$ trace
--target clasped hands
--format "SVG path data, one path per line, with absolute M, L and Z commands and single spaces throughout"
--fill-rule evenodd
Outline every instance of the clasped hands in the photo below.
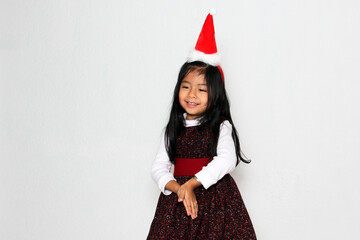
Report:
M 177 194 L 178 196 L 178 202 L 183 202 L 185 208 L 188 216 L 190 216 L 190 214 L 193 220 L 197 217 L 198 209 L 198 205 L 196 199 L 196 197 L 194 191 L 195 188 L 201 186 L 201 183 L 193 178 L 192 178 L 188 180 L 188 181 L 181 185 L 175 181 L 173 180 L 169 181 L 166 185 L 165 188 Z
M 196 196 L 194 192 L 194 186 L 193 186 L 188 182 L 186 182 L 178 188 L 177 192 L 176 192 L 178 196 L 178 202 L 183 202 L 185 208 L 188 216 L 192 215 L 191 216 L 191 218 L 194 219 L 197 217 L 198 209 L 198 205 L 196 200 Z

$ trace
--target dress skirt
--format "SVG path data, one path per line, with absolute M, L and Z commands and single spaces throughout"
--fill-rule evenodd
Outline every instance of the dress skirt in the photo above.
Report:
M 170 240 L 238 240 L 256 240 L 256 235 L 252 223 L 237 186 L 233 178 L 227 173 L 223 178 L 206 190 L 202 185 L 194 190 L 198 205 L 198 217 L 191 220 L 191 216 L 187 216 L 185 208 L 182 202 L 178 202 L 178 196 L 174 193 L 168 195 L 160 194 L 154 218 L 151 225 L 147 240 L 159 240 L 163 239 Z M 175 176 L 177 182 L 181 185 L 190 179 L 193 176 Z

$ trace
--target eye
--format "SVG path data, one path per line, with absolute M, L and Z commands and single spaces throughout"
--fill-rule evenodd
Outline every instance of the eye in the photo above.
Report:
M 190 87 L 186 86 L 182 86 L 181 88 L 188 89 Z
M 205 89 L 199 89 L 200 92 L 207 92 L 207 90 Z

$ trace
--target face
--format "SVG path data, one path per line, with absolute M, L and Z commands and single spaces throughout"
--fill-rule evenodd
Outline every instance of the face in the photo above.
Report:
M 187 120 L 192 120 L 197 118 L 201 116 L 205 111 L 207 107 L 208 99 L 208 94 L 207 90 L 206 81 L 204 75 L 194 71 L 189 73 L 188 73 L 182 81 L 180 87 L 179 96 L 179 100 L 180 104 L 187 113 Z

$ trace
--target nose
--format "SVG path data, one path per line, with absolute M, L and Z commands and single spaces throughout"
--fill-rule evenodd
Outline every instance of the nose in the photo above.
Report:
M 188 96 L 191 98 L 196 98 L 195 89 L 191 89 Z

